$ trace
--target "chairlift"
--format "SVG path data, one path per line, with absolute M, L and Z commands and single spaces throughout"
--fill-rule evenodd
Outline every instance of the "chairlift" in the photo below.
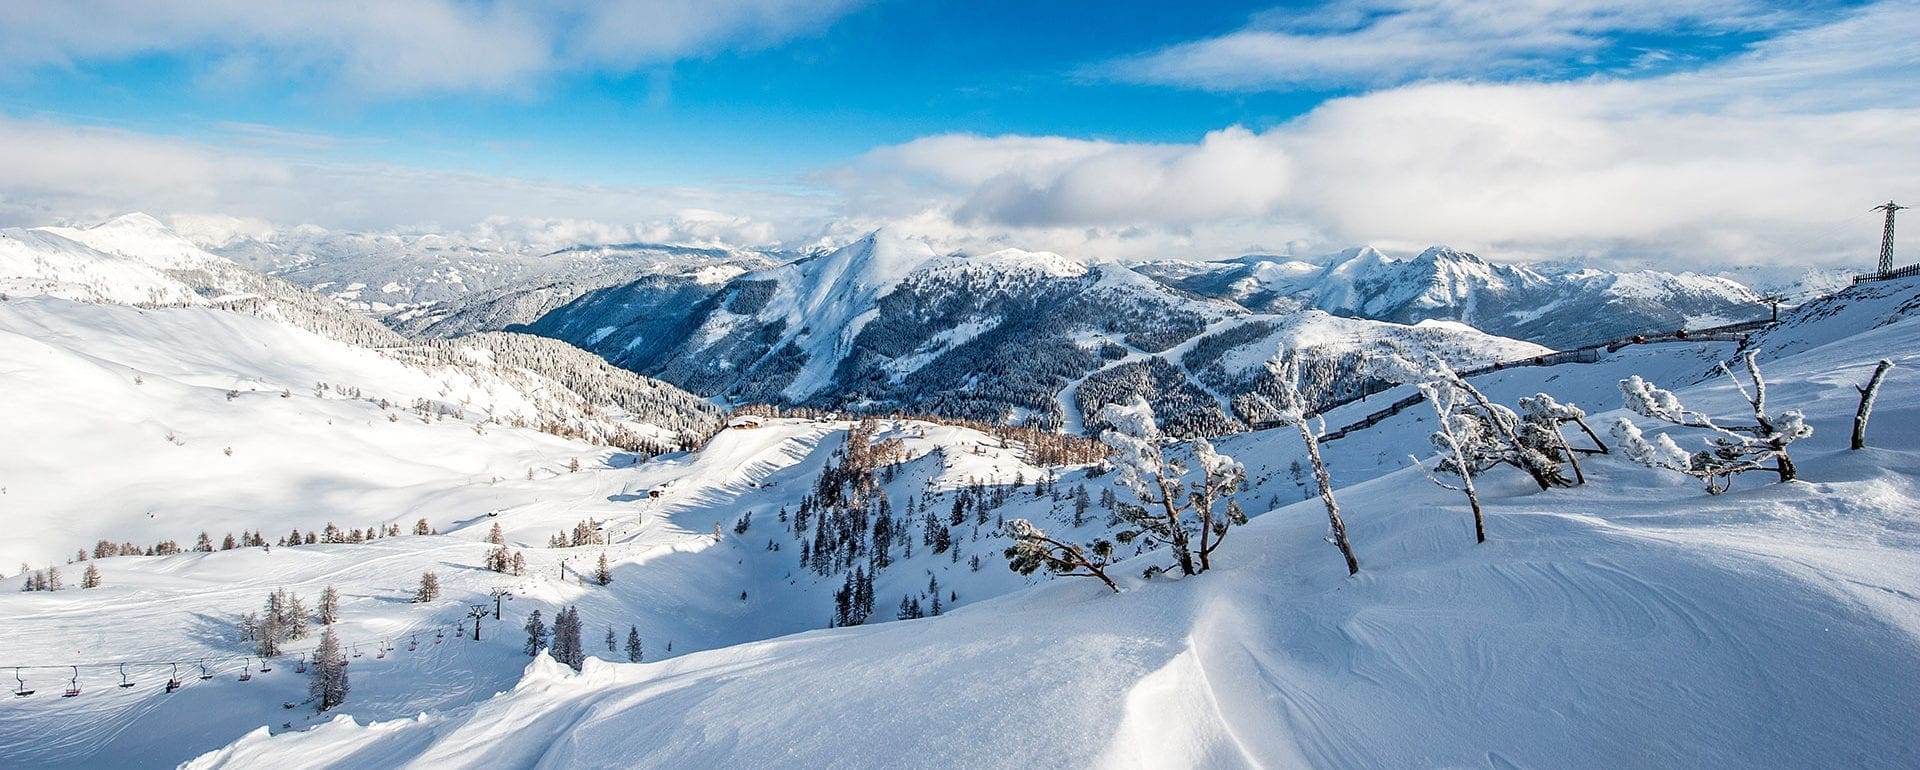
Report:
M 409 649 L 410 652 L 418 650 L 418 635 L 414 634 L 411 638 Z
M 33 695 L 36 690 L 26 689 L 24 680 L 21 675 L 19 666 L 15 670 L 18 685 L 14 694 L 18 697 L 23 697 Z
M 262 673 L 270 672 L 272 669 L 270 665 L 270 659 L 262 656 L 261 661 L 262 664 L 259 670 Z
M 352 645 L 352 657 L 356 658 L 363 657 L 364 653 L 358 649 L 358 645 Z
M 243 682 L 252 680 L 253 675 L 251 669 L 251 659 L 243 660 L 243 674 L 237 680 Z
M 214 675 L 202 659 L 198 665 L 201 670 L 200 679 L 203 680 L 208 680 L 213 679 Z
M 122 681 L 118 686 L 122 688 L 130 688 L 134 686 L 134 684 L 128 677 L 125 671 L 125 663 L 119 663 L 119 671 Z
M 307 668 L 305 657 L 306 653 L 301 653 L 295 671 L 297 673 L 307 673 Z
M 171 693 L 179 689 L 183 685 L 177 676 L 178 663 L 170 663 L 172 669 L 165 690 L 166 693 Z
M 78 675 L 77 666 L 72 666 L 73 672 L 69 688 L 64 692 L 63 697 L 77 697 L 81 692 L 77 679 Z
M 389 649 L 385 640 L 382 641 L 377 649 L 376 659 L 385 659 L 387 650 Z

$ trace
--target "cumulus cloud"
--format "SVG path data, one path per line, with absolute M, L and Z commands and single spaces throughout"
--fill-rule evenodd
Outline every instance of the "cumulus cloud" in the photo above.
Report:
M 1454 77 L 1479 77 L 1537 73 L 1584 60 L 1612 46 L 1623 33 L 1720 32 L 1771 27 L 1791 21 L 1790 14 L 1750 0 L 1404 0 L 1334 0 L 1313 8 L 1278 10 L 1259 15 L 1249 26 L 1215 37 L 1183 43 L 1092 67 L 1093 74 L 1132 82 L 1230 91 L 1296 87 L 1375 86 Z M 1658 51 L 1644 62 L 1663 58 Z
M 485 3 L 454 0 L 393 0 L 386 2 L 318 3 L 301 0 L 65 0 L 61 2 L 0 3 L 0 74 L 17 74 L 41 67 L 69 68 L 93 61 L 117 61 L 144 54 L 179 54 L 201 63 L 209 80 L 246 82 L 260 75 L 302 74 L 356 95 L 401 96 L 427 92 L 523 90 L 552 72 L 569 69 L 630 71 L 638 67 L 707 54 L 719 49 L 762 46 L 817 31 L 859 5 L 862 0 L 500 0 Z
M 1593 78 L 1563 83 L 1438 83 L 1406 86 L 1328 101 L 1295 121 L 1264 132 L 1227 128 L 1190 145 L 1091 143 L 1040 137 L 936 137 L 871 152 L 828 179 L 857 200 L 874 189 L 922 222 L 943 216 L 959 227 L 1066 248 L 1138 257 L 1155 249 L 1195 249 L 1213 254 L 1262 249 L 1299 240 L 1329 248 L 1359 242 L 1411 246 L 1441 242 L 1525 258 L 1579 256 L 1705 266 L 1803 260 L 1852 265 L 1878 242 L 1866 208 L 1887 198 L 1920 194 L 1920 92 L 1908 74 L 1920 60 L 1920 46 L 1904 31 L 1920 27 L 1920 11 L 1906 3 L 1884 3 L 1827 26 L 1783 35 L 1718 65 L 1686 73 L 1641 79 Z

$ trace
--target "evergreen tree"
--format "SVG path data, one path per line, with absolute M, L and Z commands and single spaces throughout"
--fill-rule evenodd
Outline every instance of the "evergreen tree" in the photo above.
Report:
M 421 517 L 416 523 L 413 530 L 413 534 L 418 535 L 428 535 L 431 531 L 427 519 Z
M 585 658 L 583 644 L 581 622 L 576 608 L 569 606 L 563 610 L 556 616 L 550 653 L 555 659 L 570 666 L 577 671 L 583 667 Z
M 606 553 L 602 552 L 599 556 L 595 573 L 594 578 L 597 583 L 602 586 L 609 585 L 613 578 Z M 609 635 L 611 638 L 611 630 L 609 630 Z
M 232 550 L 238 546 L 232 533 L 228 533 L 224 538 L 221 546 L 221 550 Z
M 542 619 L 540 610 L 534 609 L 524 627 L 528 634 L 528 638 L 525 645 L 525 652 L 530 656 L 537 656 L 541 650 L 547 646 L 548 630 Z
M 339 609 L 338 604 L 339 600 L 337 590 L 333 585 L 328 585 L 323 589 L 318 608 L 319 620 L 322 625 L 331 625 L 337 622 Z
M 198 534 L 194 551 L 209 553 L 214 550 L 210 536 L 207 532 L 203 531 Z
M 436 574 L 431 571 L 427 571 L 422 574 L 419 586 L 413 599 L 414 603 L 429 603 L 437 600 L 440 592 L 440 585 Z
M 349 682 L 346 664 L 340 644 L 331 627 L 324 631 L 314 654 L 314 664 L 310 670 L 310 695 L 317 702 L 318 711 L 326 711 L 343 703 L 349 690 Z
M 494 522 L 490 530 L 486 542 L 498 546 L 504 545 L 505 541 L 501 525 L 497 522 Z
M 605 644 L 609 653 L 614 653 L 617 649 L 616 644 L 617 644 L 615 632 L 612 625 L 608 625 L 606 630 L 605 639 Z
M 942 614 L 943 608 L 939 595 L 940 589 L 937 576 L 930 577 L 929 591 L 932 598 L 929 615 L 934 616 L 938 616 Z
M 631 626 L 626 641 L 625 651 L 629 662 L 641 662 L 643 654 L 642 641 L 636 626 Z

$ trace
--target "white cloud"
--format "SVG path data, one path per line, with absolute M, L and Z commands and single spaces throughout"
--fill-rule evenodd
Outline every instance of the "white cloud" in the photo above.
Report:
M 1231 91 L 1311 86 L 1384 85 L 1452 77 L 1479 77 L 1537 73 L 1580 60 L 1606 48 L 1621 33 L 1706 29 L 1715 31 L 1768 26 L 1784 22 L 1787 14 L 1751 0 L 1334 0 L 1312 9 L 1273 11 L 1258 16 L 1250 26 L 1215 37 L 1175 45 L 1093 68 L 1095 74 L 1132 82 Z
M 289 75 L 304 76 L 357 95 L 398 96 L 427 92 L 524 90 L 553 72 L 568 69 L 605 69 L 619 72 L 731 48 L 764 46 L 824 28 L 864 0 L 498 0 L 489 3 L 454 0 L 390 0 L 383 2 L 319 3 L 300 0 L 65 0 L 58 2 L 0 2 L 0 74 L 21 75 L 43 67 L 65 68 L 153 53 L 181 55 L 205 68 L 203 78 L 214 83 L 245 83 L 270 74 L 280 83 Z
M 0 219 L 0 225 L 38 225 L 61 221 L 88 221 L 136 210 L 169 217 L 212 241 L 238 233 L 257 233 L 266 222 L 281 226 L 312 223 L 329 229 L 459 231 L 490 234 L 522 242 L 550 242 L 571 232 L 583 240 L 629 240 L 766 245 L 814 238 L 825 223 L 824 203 L 813 195 L 749 187 L 626 187 L 572 184 L 373 164 L 320 163 L 117 130 L 0 117 Z
M 1089 143 L 1045 137 L 936 137 L 875 151 L 824 179 L 849 190 L 850 201 L 881 197 L 928 228 L 935 218 L 952 222 L 956 238 L 1035 243 L 1051 248 L 1120 256 L 1219 254 L 1275 248 L 1302 238 L 1317 249 L 1361 242 L 1408 246 L 1442 242 L 1509 256 L 1648 260 L 1684 267 L 1792 261 L 1858 265 L 1877 245 L 1877 230 L 1866 208 L 1889 197 L 1920 199 L 1920 90 L 1911 77 L 1920 47 L 1907 31 L 1920 27 L 1920 10 L 1905 2 L 1875 5 L 1825 27 L 1785 34 L 1731 60 L 1693 72 L 1646 79 L 1589 79 L 1565 83 L 1443 83 L 1408 86 L 1328 101 L 1296 121 L 1261 133 L 1229 128 L 1192 145 Z

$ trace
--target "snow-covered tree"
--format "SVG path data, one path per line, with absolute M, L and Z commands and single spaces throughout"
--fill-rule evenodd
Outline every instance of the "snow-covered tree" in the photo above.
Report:
M 1533 396 L 1521 398 L 1518 403 L 1523 416 L 1519 434 L 1523 443 L 1551 459 L 1564 459 L 1574 471 L 1576 484 L 1585 484 L 1585 479 L 1577 455 L 1583 452 L 1607 454 L 1608 448 L 1585 422 L 1586 411 L 1571 403 L 1561 403 L 1545 393 L 1538 393 Z M 1561 426 L 1567 422 L 1575 423 L 1594 445 L 1592 449 L 1572 447 L 1561 431 Z
M 601 586 L 605 586 L 611 583 L 613 578 L 612 573 L 606 553 L 603 552 L 599 555 L 594 575 L 595 582 Z
M 1679 426 L 1708 431 L 1709 448 L 1689 453 L 1665 433 L 1648 438 L 1629 418 L 1618 419 L 1611 430 L 1627 457 L 1645 466 L 1677 471 L 1705 480 L 1708 493 L 1717 494 L 1728 489 L 1735 474 L 1772 468 L 1782 483 L 1796 479 L 1796 471 L 1786 448 L 1794 441 L 1813 434 L 1802 412 L 1792 409 L 1776 415 L 1768 413 L 1767 384 L 1756 361 L 1756 353 L 1749 351 L 1742 359 L 1751 380 L 1750 391 L 1724 362 L 1721 367 L 1749 403 L 1755 425 L 1724 425 L 1702 412 L 1687 409 L 1672 392 L 1658 388 L 1637 375 L 1619 381 L 1626 407 L 1637 414 Z
M 342 653 L 340 642 L 329 626 L 324 631 L 314 654 L 314 664 L 310 669 L 309 691 L 319 711 L 325 711 L 343 704 L 350 689 L 345 657 Z
M 1136 397 L 1129 405 L 1107 404 L 1099 414 L 1099 421 L 1110 426 L 1100 437 L 1113 451 L 1113 462 L 1118 470 L 1120 483 L 1135 493 L 1141 504 L 1120 503 L 1119 514 L 1130 527 L 1116 534 L 1117 541 L 1129 544 L 1142 537 L 1148 545 L 1168 545 L 1182 574 L 1193 575 L 1211 568 L 1211 554 L 1217 549 L 1231 526 L 1245 523 L 1247 517 L 1234 501 L 1221 502 L 1238 489 L 1245 477 L 1244 467 L 1228 456 L 1218 453 L 1203 437 L 1186 441 L 1186 457 L 1182 457 L 1176 442 L 1162 434 L 1145 399 Z M 1189 484 L 1182 479 L 1192 471 L 1199 470 L 1199 478 Z
M 1463 492 L 1469 503 L 1474 523 L 1476 541 L 1484 543 L 1486 539 L 1485 521 L 1473 477 L 1478 471 L 1473 460 L 1475 452 L 1469 449 L 1469 442 L 1484 440 L 1487 436 L 1473 418 L 1459 412 L 1459 392 L 1442 382 L 1421 383 L 1419 388 L 1436 413 L 1439 429 L 1430 434 L 1429 441 L 1439 451 L 1441 468 L 1452 471 L 1460 476 L 1463 485 L 1454 487 L 1428 472 L 1428 479 L 1441 487 Z M 1414 457 L 1415 464 L 1425 472 L 1425 467 Z
M 1329 520 L 1327 540 L 1339 548 L 1351 576 L 1358 573 L 1359 567 L 1332 489 L 1331 478 L 1320 452 L 1320 438 L 1325 432 L 1324 420 L 1308 413 L 1307 401 L 1303 393 L 1300 369 L 1288 361 L 1271 361 L 1266 365 L 1276 394 L 1271 398 L 1258 394 L 1253 394 L 1260 407 L 1267 410 L 1276 424 L 1296 427 L 1306 449 L 1315 480 Z
M 502 546 L 505 542 L 503 531 L 499 522 L 494 522 L 490 529 L 486 542 L 496 546 Z
M 89 589 L 97 587 L 101 585 L 101 574 L 96 565 L 89 563 L 83 574 L 80 586 L 83 589 Z
M 1120 590 L 1105 570 L 1113 563 L 1114 547 L 1111 541 L 1099 539 L 1084 547 L 1054 539 L 1025 519 L 1007 520 L 1007 528 L 1016 543 L 1005 550 L 1012 571 L 1027 575 L 1043 568 L 1054 574 L 1066 576 L 1080 576 L 1097 578 L 1115 592 Z M 939 608 L 937 583 L 934 592 L 934 607 Z

